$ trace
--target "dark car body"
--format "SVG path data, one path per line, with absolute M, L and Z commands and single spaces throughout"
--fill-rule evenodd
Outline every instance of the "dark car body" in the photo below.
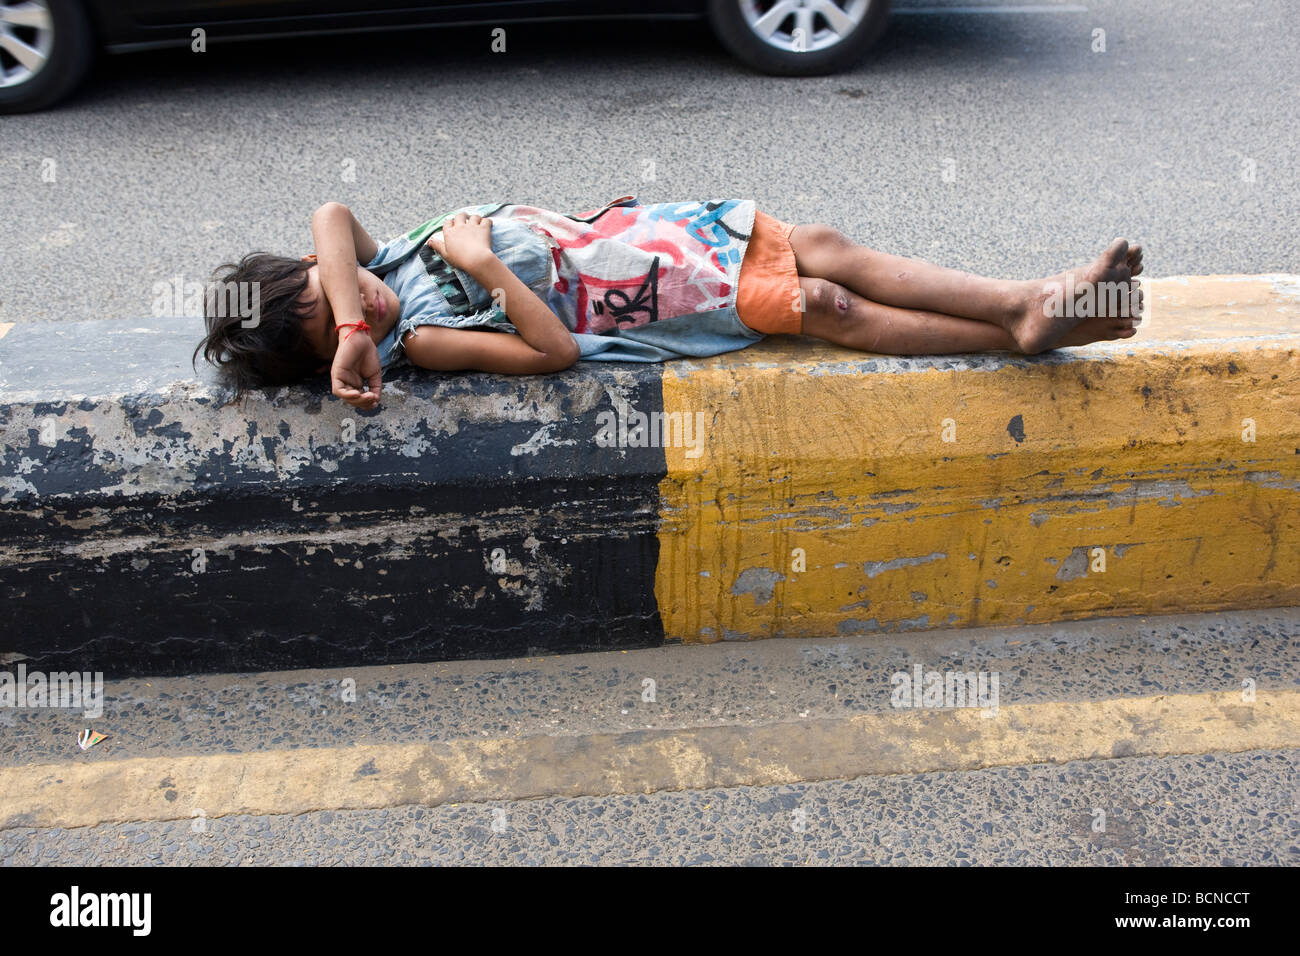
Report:
M 98 51 L 123 52 L 224 41 L 451 26 L 494 25 L 553 20 L 675 18 L 705 21 L 731 53 L 762 73 L 801 75 L 833 72 L 857 60 L 883 29 L 890 0 L 537 0 L 134 0 L 0 0 L 0 113 L 46 108 L 75 89 Z
M 204 28 L 208 39 L 247 39 L 322 33 L 376 31 L 417 27 L 515 23 L 529 20 L 668 17 L 701 18 L 707 14 L 706 0 L 654 0 L 642 4 L 601 0 L 381 0 L 371 5 L 352 0 L 88 0 L 86 4 L 104 48 L 115 53 L 191 44 L 191 29 Z

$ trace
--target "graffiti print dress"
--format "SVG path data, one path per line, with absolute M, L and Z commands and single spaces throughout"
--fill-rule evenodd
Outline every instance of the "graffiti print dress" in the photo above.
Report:
M 594 212 L 568 215 L 527 205 L 505 204 L 464 207 L 386 243 L 366 268 L 382 276 L 403 304 L 399 321 L 378 347 L 384 367 L 402 359 L 402 336 L 424 325 L 516 331 L 488 291 L 466 273 L 449 264 L 425 243 L 446 218 L 461 212 L 492 218 L 491 245 L 500 260 L 547 303 L 575 337 L 584 360 L 657 362 L 680 357 L 703 357 L 740 349 L 764 337 L 741 322 L 736 310 L 739 272 L 755 221 L 753 200 L 718 200 L 641 205 L 634 197 L 623 197 Z

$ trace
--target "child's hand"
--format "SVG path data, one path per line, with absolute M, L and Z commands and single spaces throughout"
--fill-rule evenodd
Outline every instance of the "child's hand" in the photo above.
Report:
M 377 407 L 382 386 L 380 361 L 376 345 L 369 335 L 357 329 L 340 341 L 335 354 L 331 370 L 332 392 L 352 406 L 365 410 L 372 410 Z
M 462 212 L 444 222 L 441 233 L 437 233 L 428 241 L 435 251 L 452 265 L 471 274 L 494 257 L 490 242 L 491 230 L 491 220 L 476 215 L 468 216 Z

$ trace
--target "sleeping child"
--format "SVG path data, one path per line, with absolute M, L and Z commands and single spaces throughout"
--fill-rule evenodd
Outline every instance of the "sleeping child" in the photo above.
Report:
M 205 338 L 195 350 L 219 368 L 238 394 L 260 386 L 287 384 L 329 371 L 333 394 L 359 409 L 378 407 L 384 369 L 402 361 L 436 371 L 478 370 L 506 374 L 539 374 L 563 370 L 579 360 L 656 362 L 732 352 L 774 333 L 810 336 L 849 348 L 893 355 L 926 355 L 1000 350 L 1026 354 L 1134 336 L 1141 311 L 1141 247 L 1115 239 L 1093 263 L 1039 280 L 997 280 L 883 253 L 855 243 L 829 225 L 783 223 L 743 199 L 644 204 L 627 195 L 593 211 L 570 215 L 528 205 L 500 204 L 460 208 L 379 246 L 344 204 L 327 202 L 312 217 L 315 253 L 298 259 L 256 252 L 218 269 L 218 284 L 253 283 L 257 316 L 229 315 L 209 305 Z

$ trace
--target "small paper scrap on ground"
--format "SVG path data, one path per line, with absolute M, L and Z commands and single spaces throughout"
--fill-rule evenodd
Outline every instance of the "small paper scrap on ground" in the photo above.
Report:
M 96 745 L 106 739 L 107 735 L 87 729 L 83 729 L 78 736 L 78 744 L 81 750 L 85 751 Z

